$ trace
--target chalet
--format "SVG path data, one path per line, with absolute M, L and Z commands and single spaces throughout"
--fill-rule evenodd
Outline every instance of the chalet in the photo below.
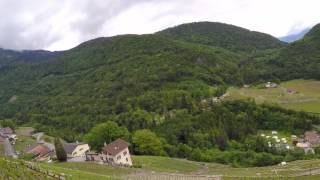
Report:
M 5 138 L 7 137 L 8 139 L 12 134 L 13 136 L 13 131 L 10 127 L 6 127 L 4 128 L 0 128 L 0 135 Z
M 102 148 L 102 152 L 101 157 L 103 160 L 103 161 L 112 165 L 118 165 L 131 166 L 132 164 L 132 162 L 130 154 L 128 147 L 129 147 L 129 143 L 121 139 L 117 139 L 111 143 L 107 145 L 106 145 Z
M 49 147 L 42 143 L 40 143 L 27 147 L 24 151 L 24 153 L 28 154 L 32 154 L 34 159 L 42 161 L 45 160 L 50 160 L 51 158 L 54 154 L 54 150 L 53 150 Z
M 83 157 L 87 156 L 86 155 L 86 152 L 90 151 L 90 148 L 88 144 L 84 143 L 81 143 L 78 142 L 74 143 L 65 143 L 64 146 L 64 150 L 66 151 L 67 155 L 68 158 Z
M 320 137 L 318 133 L 314 131 L 306 131 L 304 134 L 304 141 L 306 142 L 308 142 L 312 145 L 310 146 L 315 146 L 319 144 L 320 144 Z

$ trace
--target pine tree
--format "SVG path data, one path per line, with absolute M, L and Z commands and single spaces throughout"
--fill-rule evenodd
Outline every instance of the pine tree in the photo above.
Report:
M 54 142 L 56 154 L 58 160 L 62 162 L 66 161 L 67 159 L 67 155 L 65 151 L 61 142 L 60 138 L 55 138 Z

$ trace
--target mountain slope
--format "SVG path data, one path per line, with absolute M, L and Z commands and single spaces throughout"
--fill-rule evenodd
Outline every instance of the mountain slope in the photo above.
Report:
M 304 37 L 303 39 L 297 41 L 292 43 L 287 47 L 282 50 L 278 55 L 272 58 L 266 62 L 266 66 L 270 67 L 269 71 L 273 73 L 276 77 L 282 80 L 287 80 L 300 78 L 311 79 L 320 79 L 320 23 L 311 29 Z
M 276 80 L 280 77 L 279 72 L 285 77 L 291 71 L 278 71 L 282 68 L 271 58 L 278 57 L 282 50 L 289 47 L 270 36 L 223 24 L 207 23 L 185 24 L 191 32 L 183 30 L 196 40 L 189 40 L 187 35 L 173 37 L 165 31 L 149 35 L 126 35 L 107 38 L 99 38 L 84 43 L 75 48 L 65 52 L 60 56 L 51 60 L 38 63 L 17 63 L 0 70 L 0 84 L 6 84 L 0 88 L 0 119 L 13 118 L 20 123 L 31 123 L 38 129 L 53 134 L 63 132 L 63 137 L 73 140 L 80 135 L 87 132 L 96 123 L 114 120 L 127 127 L 131 131 L 143 128 L 155 128 L 167 118 L 172 118 L 173 114 L 178 113 L 183 109 L 187 110 L 185 116 L 198 120 L 202 113 L 202 103 L 216 95 L 221 93 L 226 85 L 241 85 L 245 83 L 254 83 L 271 79 Z M 239 118 L 230 110 L 231 115 L 224 124 L 230 137 L 240 137 L 254 131 L 251 127 L 243 127 L 241 134 L 233 135 L 234 122 Z M 216 123 L 223 119 L 218 111 L 209 119 Z M 226 105 L 222 104 L 221 111 L 230 113 Z M 243 118 L 242 121 L 249 120 L 255 127 L 254 119 Z M 167 30 L 175 32 L 174 28 Z M 223 33 L 219 38 L 218 33 Z M 206 29 L 207 25 L 212 28 Z M 209 106 L 213 104 L 205 104 Z
M 90 124 L 108 118 L 114 113 L 119 113 L 128 110 L 137 103 L 149 96 L 153 98 L 146 102 L 145 108 L 150 111 L 162 111 L 176 108 L 176 103 L 187 96 L 191 103 L 202 97 L 210 97 L 214 92 L 213 86 L 227 84 L 236 84 L 241 83 L 241 77 L 238 72 L 237 63 L 244 56 L 219 48 L 209 47 L 171 40 L 157 35 L 127 35 L 108 38 L 100 38 L 85 43 L 67 52 L 60 58 L 40 64 L 25 64 L 6 71 L 0 71 L 0 83 L 9 85 L 0 88 L 1 118 L 9 118 L 15 116 L 18 112 L 24 114 L 27 118 L 18 117 L 22 121 L 41 122 L 42 125 L 55 126 L 61 129 L 74 127 L 67 132 L 86 132 L 92 125 Z M 178 100 L 171 100 L 172 96 Z M 16 100 L 11 102 L 13 96 Z
M 175 27 L 167 29 L 158 33 L 167 37 L 179 40 L 183 40 L 189 42 L 200 44 L 220 47 L 228 49 L 233 51 L 240 52 L 253 52 L 257 50 L 262 50 L 279 48 L 283 47 L 287 44 L 280 41 L 276 38 L 270 35 L 258 32 L 251 31 L 246 29 L 231 25 L 220 23 L 204 22 L 195 23 L 185 24 Z

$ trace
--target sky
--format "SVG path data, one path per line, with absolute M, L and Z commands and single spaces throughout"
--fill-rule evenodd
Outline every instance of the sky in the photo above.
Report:
M 152 33 L 166 28 L 185 23 L 203 21 L 222 22 L 239 26 L 252 30 L 267 33 L 276 37 L 280 37 L 297 33 L 320 22 L 320 0 L 0 0 L 0 48 L 21 50 L 28 49 L 64 50 L 72 48 L 83 42 L 94 38 L 112 36 L 122 34 L 139 34 Z

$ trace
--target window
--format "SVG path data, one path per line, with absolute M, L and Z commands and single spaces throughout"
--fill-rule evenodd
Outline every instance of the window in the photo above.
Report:
M 127 151 L 124 151 L 123 154 L 125 157 L 127 153 Z
M 128 158 L 126 158 L 127 163 L 128 162 Z
M 79 151 L 82 151 L 83 149 L 84 148 L 80 148 Z
M 112 162 L 113 162 L 113 158 L 109 158 L 109 161 Z
M 117 160 L 121 159 L 121 155 L 119 155 L 118 157 L 117 155 Z

